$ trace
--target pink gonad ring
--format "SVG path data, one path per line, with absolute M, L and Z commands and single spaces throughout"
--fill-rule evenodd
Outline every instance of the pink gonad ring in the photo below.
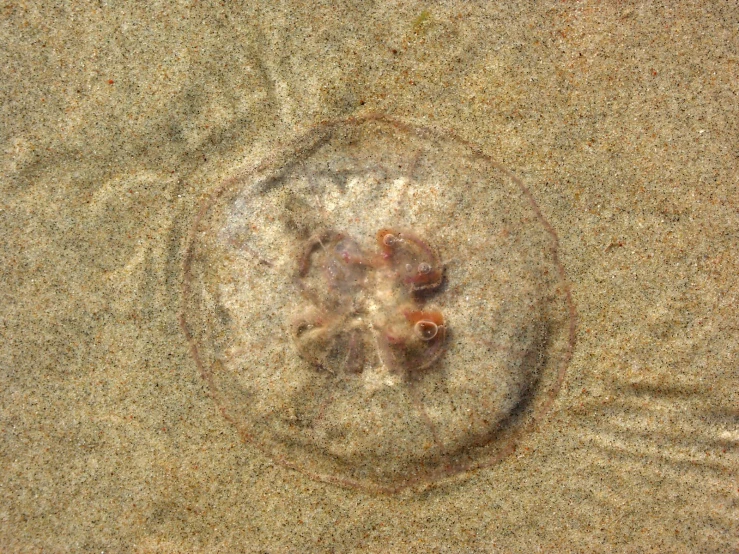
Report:
M 525 185 L 472 146 L 452 137 L 378 116 L 323 123 L 263 162 L 238 171 L 205 199 L 193 223 L 183 269 L 182 325 L 196 362 L 223 414 L 247 441 L 275 461 L 319 481 L 388 495 L 404 489 L 419 490 L 501 462 L 533 433 L 542 433 L 542 419 L 556 401 L 574 347 L 575 312 L 558 254 L 555 230 L 544 218 Z

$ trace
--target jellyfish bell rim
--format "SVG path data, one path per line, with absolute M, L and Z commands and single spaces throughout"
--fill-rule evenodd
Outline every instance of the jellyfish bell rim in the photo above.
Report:
M 225 418 L 234 425 L 245 440 L 285 467 L 298 470 L 314 480 L 377 494 L 397 494 L 404 491 L 420 491 L 466 478 L 469 473 L 492 466 L 515 451 L 519 439 L 528 435 L 546 421 L 561 388 L 576 345 L 577 314 L 569 282 L 559 256 L 559 240 L 553 227 L 545 217 L 529 189 L 519 178 L 496 162 L 477 146 L 461 138 L 455 133 L 439 128 L 429 128 L 388 117 L 383 114 L 372 113 L 348 118 L 326 120 L 315 125 L 260 162 L 237 172 L 205 193 L 198 203 L 199 208 L 192 218 L 183 253 L 179 321 L 183 334 L 190 346 L 190 352 L 197 367 Z M 344 130 L 372 123 L 383 125 L 398 132 L 414 135 L 425 141 L 451 141 L 462 146 L 474 157 L 500 172 L 521 190 L 540 224 L 551 239 L 551 255 L 558 274 L 557 295 L 564 303 L 567 314 L 567 343 L 548 388 L 541 393 L 545 396 L 525 424 L 519 428 L 489 458 L 453 462 L 452 471 L 430 471 L 417 478 L 409 478 L 390 485 L 323 472 L 314 472 L 299 460 L 288 459 L 274 454 L 252 434 L 246 431 L 222 405 L 222 394 L 213 377 L 221 362 L 216 359 L 209 363 L 203 346 L 198 343 L 199 333 L 195 316 L 189 313 L 191 305 L 198 305 L 199 300 L 194 297 L 193 269 L 197 262 L 201 226 L 209 212 L 218 201 L 230 192 L 241 189 L 248 183 L 258 186 L 290 164 L 293 157 L 306 157 L 320 145 L 331 140 L 335 133 L 348 132 Z M 259 257 L 257 262 L 272 270 L 272 260 Z

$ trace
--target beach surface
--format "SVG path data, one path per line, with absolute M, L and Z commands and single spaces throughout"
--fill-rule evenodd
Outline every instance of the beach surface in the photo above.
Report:
M 0 20 L 0 114 L 0 431 L 0 549 L 4 552 L 739 552 L 739 22 L 736 2 L 630 3 L 509 3 L 311 2 L 235 5 L 216 3 L 140 4 L 23 2 L 3 4 Z M 199 212 L 221 186 L 326 121 L 380 116 L 469 143 L 521 180 L 554 233 L 576 319 L 571 359 L 547 415 L 519 439 L 510 455 L 427 488 L 380 492 L 314 476 L 269 455 L 228 419 L 204 376 L 183 320 L 187 258 Z

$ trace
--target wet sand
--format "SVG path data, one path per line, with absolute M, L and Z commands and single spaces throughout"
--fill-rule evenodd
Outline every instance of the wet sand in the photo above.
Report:
M 212 5 L 135 7 L 80 3 L 14 4 L 3 7 L 2 149 L 0 154 L 1 334 L 0 550 L 7 551 L 215 552 L 513 552 L 517 551 L 722 552 L 738 550 L 739 397 L 737 393 L 739 224 L 739 9 L 732 2 L 673 6 L 612 4 L 472 6 L 466 3 L 355 6 L 288 2 L 272 8 Z M 559 237 L 559 253 L 577 309 L 577 344 L 561 390 L 545 421 L 500 463 L 429 490 L 385 495 L 320 482 L 274 461 L 240 437 L 211 397 L 180 324 L 183 264 L 192 222 L 203 200 L 240 167 L 264 158 L 323 120 L 380 113 L 472 142 L 522 180 Z

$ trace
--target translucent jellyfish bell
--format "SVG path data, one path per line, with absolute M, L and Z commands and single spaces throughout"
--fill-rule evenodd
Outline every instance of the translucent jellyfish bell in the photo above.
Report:
M 384 493 L 422 487 L 502 461 L 536 426 L 554 402 L 572 352 L 574 337 L 574 310 L 557 252 L 557 237 L 520 181 L 476 150 L 450 137 L 380 117 L 331 122 L 317 127 L 253 169 L 240 172 L 215 188 L 193 223 L 183 274 L 183 325 L 197 363 L 223 412 L 248 441 L 272 458 L 317 480 Z

